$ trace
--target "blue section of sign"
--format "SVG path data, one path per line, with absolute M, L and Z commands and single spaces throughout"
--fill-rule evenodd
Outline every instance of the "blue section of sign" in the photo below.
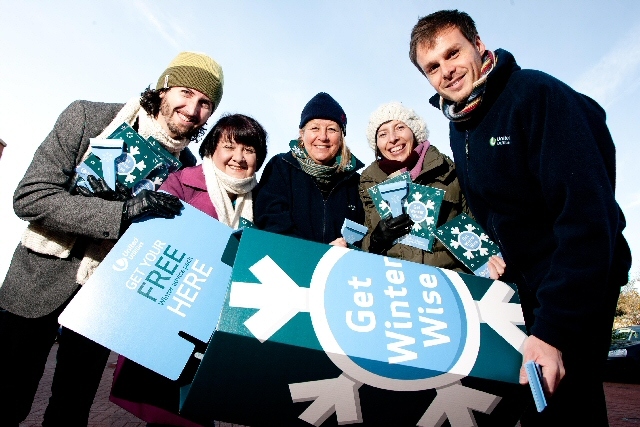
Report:
M 206 344 L 219 320 L 231 273 L 231 267 L 220 260 L 233 229 L 186 204 L 181 215 L 173 219 L 154 218 L 133 224 L 120 239 L 95 272 L 70 303 L 59 318 L 61 324 L 144 366 L 172 379 L 177 379 L 193 351 L 193 344 L 179 336 L 180 331 Z
M 490 276 L 489 263 L 487 262 L 473 272 L 476 275 L 481 277 L 490 278 Z
M 439 269 L 389 258 L 378 257 L 375 263 L 369 255 L 353 250 L 338 261 L 329 275 L 325 292 L 325 305 L 326 317 L 333 336 L 344 352 L 357 364 L 368 371 L 387 378 L 413 380 L 433 377 L 449 371 L 459 358 L 466 342 L 466 317 L 459 297 L 451 282 Z

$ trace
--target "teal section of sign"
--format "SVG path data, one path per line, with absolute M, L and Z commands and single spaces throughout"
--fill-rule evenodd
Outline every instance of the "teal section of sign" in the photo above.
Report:
M 485 378 L 489 378 L 500 381 L 514 383 L 519 383 L 519 372 L 522 362 L 522 355 L 516 351 L 501 337 L 490 327 L 486 324 L 481 324 L 481 341 L 480 346 L 482 350 L 479 353 L 475 364 L 469 375 L 470 377 Z
M 478 355 L 477 361 L 469 375 L 481 378 L 490 378 L 506 382 L 519 383 L 519 370 L 522 363 L 522 355 L 510 345 L 488 325 L 484 323 L 481 326 L 481 341 L 480 346 L 481 350 Z M 478 301 L 482 299 L 493 281 L 487 279 L 482 277 L 460 273 L 474 300 Z M 508 302 L 518 304 L 520 304 L 519 294 L 516 291 Z M 519 329 L 526 333 L 526 329 L 523 324 Z M 508 284 L 515 290 L 516 284 Z M 501 363 L 495 363 L 498 359 Z
M 120 239 L 95 272 L 70 303 L 59 318 L 61 324 L 113 350 L 122 355 L 171 379 L 177 379 L 193 351 L 194 345 L 180 335 L 204 342 L 208 341 L 220 315 L 231 273 L 231 267 L 220 260 L 232 231 L 229 227 L 186 204 L 182 214 L 174 219 L 155 218 L 133 224 Z
M 253 283 L 258 287 L 261 283 L 248 269 L 266 256 L 270 257 L 299 287 L 309 288 L 310 279 L 317 263 L 330 246 L 313 242 L 292 238 L 250 228 L 243 230 L 239 247 L 235 260 L 231 282 L 242 282 Z M 321 350 L 320 344 L 313 333 L 309 333 L 312 329 L 309 313 L 305 312 L 297 314 L 273 335 L 268 341 L 279 342 Z M 259 310 L 252 308 L 229 307 L 229 298 L 227 297 L 219 325 L 219 330 L 240 335 L 254 337 L 244 324 L 247 320 Z

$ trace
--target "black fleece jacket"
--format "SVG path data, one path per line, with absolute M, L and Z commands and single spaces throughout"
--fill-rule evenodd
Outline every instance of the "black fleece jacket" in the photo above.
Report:
M 502 280 L 517 282 L 530 333 L 561 350 L 584 339 L 584 327 L 592 319 L 602 319 L 607 286 L 620 286 L 626 283 L 631 261 L 629 248 L 621 233 L 625 226 L 624 217 L 615 199 L 615 147 L 605 122 L 605 112 L 595 101 L 545 73 L 533 70 L 522 70 L 508 51 L 497 49 L 497 65 L 488 77 L 486 91 L 480 105 L 466 122 L 450 122 L 450 141 L 461 187 L 474 216 L 494 241 L 498 243 L 507 264 L 507 271 Z M 438 108 L 439 96 L 430 100 Z

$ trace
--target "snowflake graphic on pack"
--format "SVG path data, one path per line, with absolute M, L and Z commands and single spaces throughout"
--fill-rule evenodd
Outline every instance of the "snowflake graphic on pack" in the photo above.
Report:
M 178 169 L 182 166 L 180 161 L 173 156 L 152 137 L 146 140 L 127 124 L 123 123 L 108 137 L 107 141 L 121 140 L 124 144 L 124 149 L 115 159 L 115 169 L 116 179 L 121 183 L 132 189 L 134 195 L 143 189 L 156 190 L 167 177 L 169 173 Z M 89 175 L 105 178 L 103 163 L 100 157 L 93 152 L 75 169 L 78 176 L 78 184 L 90 188 L 86 182 Z
M 408 213 L 414 223 L 409 234 L 398 239 L 395 243 L 400 243 L 428 251 L 432 250 L 437 220 L 442 202 L 446 191 L 428 186 L 412 183 L 409 172 L 404 172 L 377 185 L 370 187 L 368 191 L 378 212 L 383 219 L 397 216 L 403 213 Z
M 449 251 L 476 275 L 484 277 L 489 277 L 488 262 L 491 256 L 496 255 L 500 255 L 499 247 L 493 242 L 476 222 L 464 213 L 459 215 L 437 229 L 435 235 Z
M 404 202 L 404 210 L 410 217 L 414 223 L 409 234 L 399 239 L 398 242 L 407 245 L 428 251 L 432 250 L 434 240 L 437 221 L 441 205 L 445 194 L 444 190 L 418 184 L 410 183 L 408 194 Z
M 124 140 L 126 149 L 120 157 L 116 160 L 117 166 L 118 180 L 131 188 L 147 177 L 154 169 L 164 163 L 162 157 L 155 152 L 149 145 L 147 141 L 143 138 L 132 128 L 124 122 L 117 130 L 113 132 L 110 138 L 120 138 Z

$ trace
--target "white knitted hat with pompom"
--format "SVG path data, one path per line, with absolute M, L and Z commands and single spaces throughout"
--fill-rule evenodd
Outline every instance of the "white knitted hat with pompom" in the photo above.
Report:
M 377 146 L 376 136 L 378 128 L 385 123 L 393 120 L 397 120 L 406 124 L 412 131 L 418 144 L 428 139 L 429 132 L 427 126 L 423 119 L 415 113 L 415 111 L 404 106 L 399 102 L 391 102 L 380 106 L 371 114 L 368 126 L 366 131 L 366 135 L 370 146 L 375 153 Z

